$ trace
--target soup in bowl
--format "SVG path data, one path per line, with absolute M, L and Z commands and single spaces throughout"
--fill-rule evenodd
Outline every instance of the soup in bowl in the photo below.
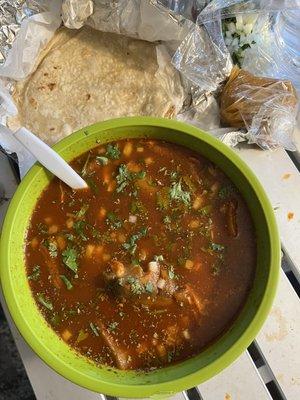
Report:
M 41 358 L 65 377 L 92 390 L 123 397 L 144 397 L 156 394 L 168 395 L 198 384 L 214 375 L 236 358 L 253 340 L 267 315 L 274 295 L 278 275 L 280 246 L 272 209 L 257 179 L 235 153 L 217 140 L 193 127 L 178 122 L 152 118 L 126 118 L 97 124 L 75 133 L 54 147 L 65 157 L 88 184 L 87 190 L 74 191 L 36 165 L 23 180 L 11 204 L 5 221 L 1 242 L 1 279 L 8 306 L 21 333 Z

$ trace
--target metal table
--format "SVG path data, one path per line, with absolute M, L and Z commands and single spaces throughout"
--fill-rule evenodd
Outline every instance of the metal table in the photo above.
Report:
M 300 289 L 300 173 L 298 169 L 300 164 L 300 128 L 296 131 L 297 138 L 298 152 L 294 153 L 293 161 L 285 151 L 281 149 L 271 152 L 247 147 L 237 149 L 238 153 L 254 171 L 264 187 L 274 208 L 280 232 L 282 247 L 282 265 L 278 290 L 270 315 L 256 339 L 246 351 L 229 367 L 212 379 L 187 392 L 178 393 L 170 400 L 271 400 L 296 400 L 300 399 L 300 303 L 299 299 Z M 21 337 L 10 317 L 1 293 L 1 301 L 15 341 L 33 389 L 38 400 L 107 400 L 112 399 L 103 395 L 95 393 L 79 387 L 57 374 L 38 358 Z M 0 181 L 5 190 L 5 196 L 11 198 L 17 186 L 17 182 L 7 159 L 0 152 Z M 8 200 L 0 206 L 0 222 L 3 218 L 8 204 Z

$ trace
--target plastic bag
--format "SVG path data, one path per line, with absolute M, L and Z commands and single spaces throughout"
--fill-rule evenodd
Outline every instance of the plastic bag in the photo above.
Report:
M 220 111 L 221 121 L 228 126 L 247 129 L 247 138 L 250 143 L 257 143 L 261 148 L 268 149 L 281 145 L 290 150 L 294 149 L 292 137 L 297 113 L 297 99 L 295 90 L 290 81 L 279 80 L 268 78 L 257 77 L 248 72 L 234 66 L 229 79 L 222 91 L 220 98 Z
M 220 83 L 224 81 L 231 71 L 232 63 L 230 55 L 225 45 L 222 34 L 220 21 L 212 21 L 199 26 L 199 17 L 196 25 L 185 38 L 180 45 L 174 55 L 172 61 L 173 65 L 187 78 L 200 88 L 204 92 L 211 92 L 217 89 Z
M 201 16 L 202 22 L 206 22 L 218 19 L 219 18 L 224 19 L 233 17 L 239 14 L 256 13 L 256 14 L 280 11 L 287 10 L 294 10 L 300 8 L 300 0 L 211 0 L 207 6 L 201 11 Z M 220 12 L 219 16 L 216 12 Z

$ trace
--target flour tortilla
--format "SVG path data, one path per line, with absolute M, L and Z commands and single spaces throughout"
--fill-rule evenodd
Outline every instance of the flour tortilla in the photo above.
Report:
M 78 30 L 60 29 L 41 55 L 38 65 L 34 73 L 24 81 L 16 84 L 14 96 L 19 112 L 17 117 L 8 121 L 11 128 L 24 126 L 31 130 L 47 143 L 51 145 L 74 131 L 99 121 L 118 117 L 144 115 L 171 117 L 175 116 L 183 104 L 183 91 L 178 74 L 171 65 L 158 71 L 156 44 L 129 38 L 115 34 L 100 32 L 88 27 Z

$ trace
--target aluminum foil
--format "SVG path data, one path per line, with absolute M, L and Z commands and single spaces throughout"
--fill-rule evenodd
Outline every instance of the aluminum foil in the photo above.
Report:
M 0 64 L 3 64 L 5 62 L 8 52 L 10 49 L 20 28 L 21 23 L 24 19 L 29 17 L 40 12 L 44 11 L 45 5 L 36 1 L 32 0 L 0 0 Z

